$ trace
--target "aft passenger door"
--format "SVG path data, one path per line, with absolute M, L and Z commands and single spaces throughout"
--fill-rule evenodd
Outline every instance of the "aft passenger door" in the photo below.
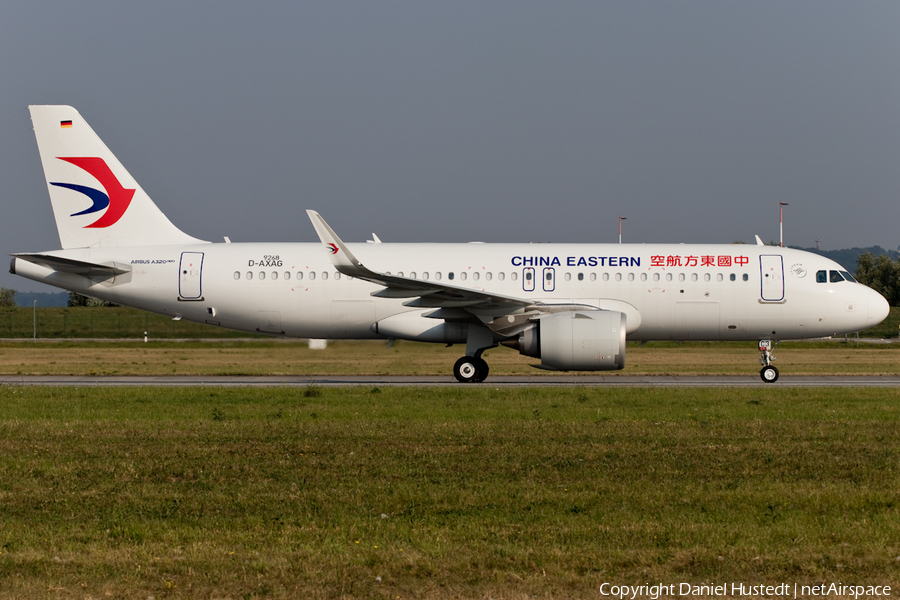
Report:
M 194 252 L 182 252 L 179 268 L 179 300 L 203 300 L 202 295 L 202 269 L 204 253 Z
M 779 255 L 760 255 L 761 297 L 762 301 L 776 302 L 784 300 L 784 284 L 783 257 Z

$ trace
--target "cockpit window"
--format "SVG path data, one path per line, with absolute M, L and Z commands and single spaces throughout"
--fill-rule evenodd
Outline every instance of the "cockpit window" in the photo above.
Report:
M 848 272 L 846 271 L 840 271 L 841 275 L 843 276 L 845 280 L 852 282 L 856 282 L 855 278 Z
M 839 272 L 832 269 L 829 273 L 830 278 L 830 282 L 834 283 L 837 282 L 842 282 L 843 278 Z
M 816 282 L 819 283 L 823 283 L 827 282 L 827 273 L 825 270 L 821 270 L 816 272 Z

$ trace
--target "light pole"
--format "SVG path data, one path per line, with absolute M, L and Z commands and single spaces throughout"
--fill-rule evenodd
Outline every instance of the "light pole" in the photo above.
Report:
M 623 243 L 622 242 L 622 221 L 627 219 L 623 216 L 619 216 L 618 219 L 618 230 L 619 244 Z
M 780 247 L 783 247 L 783 207 L 788 205 L 788 202 L 779 202 L 779 207 L 780 205 L 779 211 L 780 215 L 779 219 L 780 223 Z
M 36 342 L 36 300 L 37 299 L 33 300 L 33 342 Z

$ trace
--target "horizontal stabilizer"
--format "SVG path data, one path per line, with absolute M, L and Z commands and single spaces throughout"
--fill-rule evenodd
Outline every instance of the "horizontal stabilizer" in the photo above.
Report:
M 56 271 L 75 274 L 87 277 L 113 277 L 132 271 L 130 266 L 116 263 L 110 264 L 100 264 L 81 261 L 44 254 L 28 254 L 20 253 L 11 255 L 18 259 L 49 268 Z

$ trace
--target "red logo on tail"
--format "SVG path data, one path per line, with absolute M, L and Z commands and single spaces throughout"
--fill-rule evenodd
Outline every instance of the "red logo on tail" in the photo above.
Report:
M 85 226 L 85 228 L 104 228 L 115 224 L 124 214 L 128 208 L 136 190 L 124 188 L 112 172 L 104 160 L 98 157 L 58 157 L 59 159 L 70 163 L 82 169 L 94 177 L 106 190 L 108 197 L 108 207 L 106 211 L 97 221 Z M 52 183 L 52 185 L 74 189 L 91 197 L 95 204 L 93 208 L 78 214 L 84 214 L 103 208 L 98 203 L 98 199 L 87 191 L 97 192 L 89 188 L 85 188 L 71 184 Z

